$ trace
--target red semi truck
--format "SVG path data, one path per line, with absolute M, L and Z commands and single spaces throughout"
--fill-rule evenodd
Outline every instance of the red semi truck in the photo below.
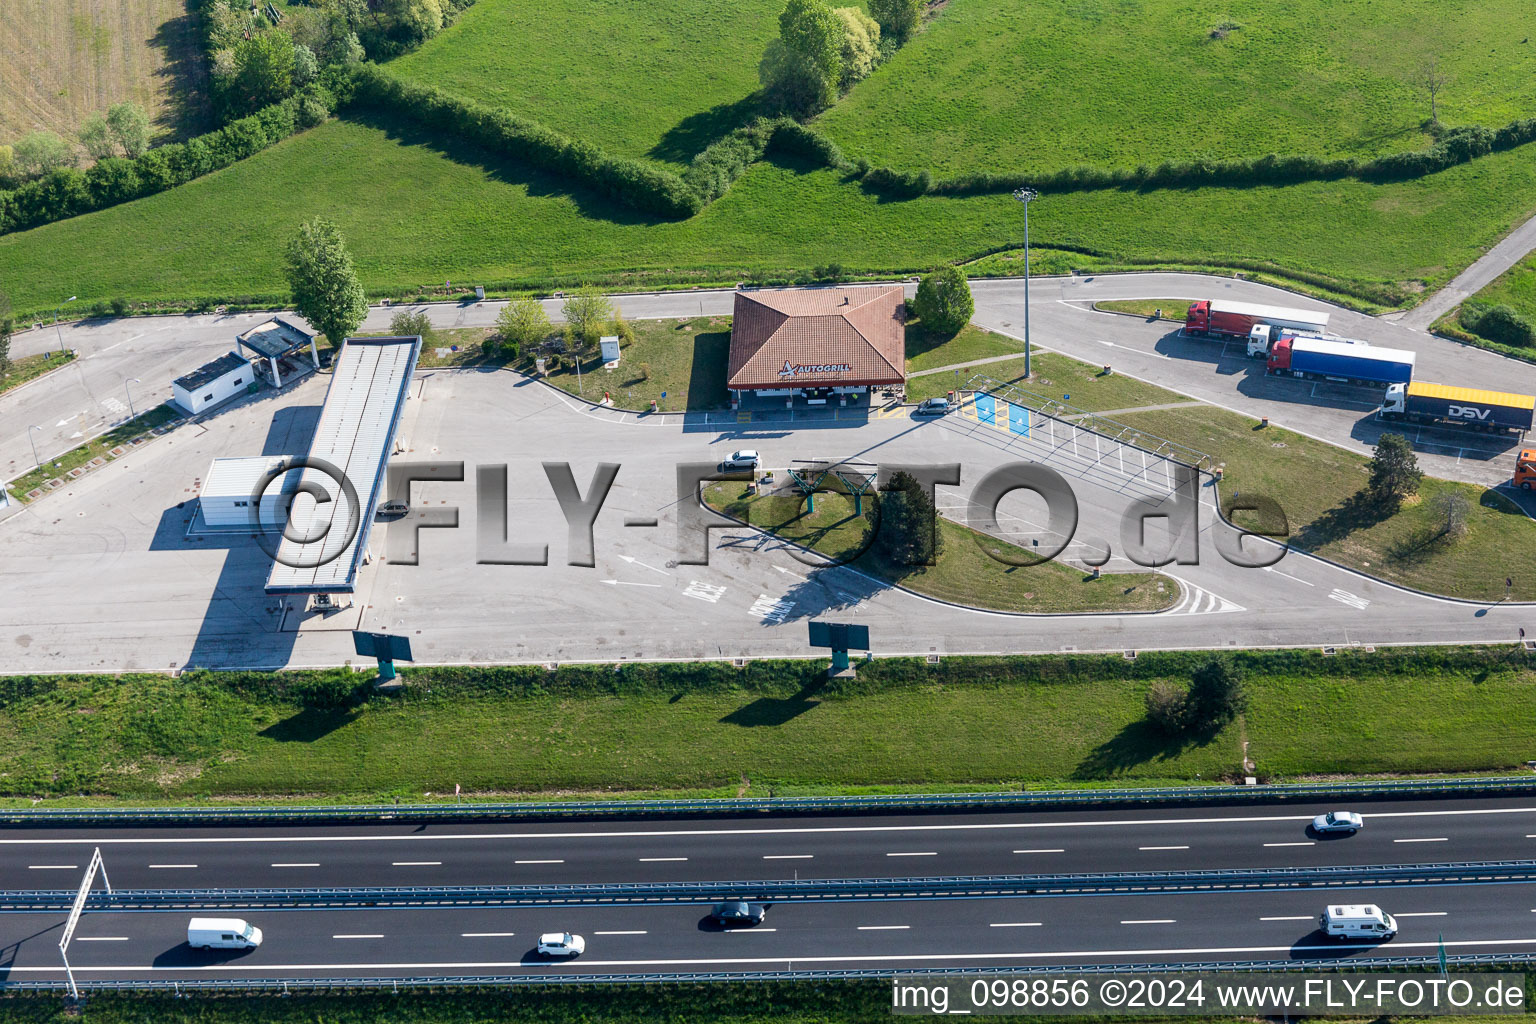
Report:
M 1329 313 L 1223 300 L 1198 300 L 1188 307 L 1184 331 L 1189 334 L 1222 338 L 1248 339 L 1253 328 L 1257 325 L 1263 324 L 1289 331 L 1313 334 L 1325 333 L 1329 318 Z

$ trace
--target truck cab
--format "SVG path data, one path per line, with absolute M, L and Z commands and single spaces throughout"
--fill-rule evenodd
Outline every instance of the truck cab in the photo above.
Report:
M 1252 358 L 1267 358 L 1272 340 L 1278 336 L 1278 332 L 1268 324 L 1255 324 L 1250 330 L 1247 345 L 1247 355 Z
M 1536 448 L 1523 449 L 1518 453 L 1513 481 L 1515 485 L 1525 490 L 1531 490 L 1536 487 Z

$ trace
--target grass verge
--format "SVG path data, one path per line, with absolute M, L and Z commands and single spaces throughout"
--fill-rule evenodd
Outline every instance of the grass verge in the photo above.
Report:
M 621 347 L 620 366 L 608 371 L 597 354 L 582 360 L 579 378 L 573 363 L 565 358 L 544 377 L 549 384 L 592 401 L 601 401 L 606 391 L 617 408 L 648 410 L 653 399 L 660 411 L 721 409 L 729 405 L 726 384 L 731 320 L 730 316 L 630 321 L 636 340 Z M 528 354 L 516 365 L 524 372 L 534 372 L 533 355 Z
M 927 331 L 921 321 L 913 320 L 906 325 L 905 372 L 910 375 L 969 361 L 996 357 L 1022 351 L 1022 342 L 969 323 L 954 335 Z
M 824 661 L 753 661 L 740 670 L 724 663 L 597 666 L 442 667 L 406 670 L 403 696 L 377 697 L 354 672 L 189 673 L 176 680 L 154 675 L 10 677 L 0 681 L 0 794 L 12 797 L 94 796 L 166 800 L 299 796 L 375 800 L 448 792 L 563 795 L 621 790 L 761 794 L 922 788 L 1046 786 L 1229 778 L 1239 773 L 1244 739 L 1262 777 L 1511 770 L 1523 759 L 1536 700 L 1533 660 L 1513 648 L 1350 650 L 1328 658 L 1315 651 L 1242 652 L 1230 656 L 1247 681 L 1251 710 L 1225 731 L 1195 741 L 1167 739 L 1143 722 L 1144 693 L 1158 680 L 1183 684 L 1208 655 L 1196 652 L 1014 658 L 879 659 L 860 666 L 857 680 L 827 681 Z
M 76 358 L 73 350 L 45 353 L 9 360 L 7 368 L 0 375 L 0 395 L 4 393 L 45 375 L 67 364 Z
M 1187 300 L 1179 299 L 1131 299 L 1127 300 L 1105 300 L 1094 302 L 1092 308 L 1101 311 L 1123 313 L 1153 319 L 1159 319 L 1174 322 L 1183 322 L 1182 314 L 1187 307 Z
M 743 483 L 723 482 L 709 485 L 703 494 L 707 503 L 770 534 L 825 554 L 886 583 L 897 583 L 918 593 L 962 605 L 1005 611 L 1039 613 L 1156 611 L 1172 605 L 1180 591 L 1176 582 L 1156 573 L 1114 574 L 1097 577 L 1057 562 L 1015 567 L 998 559 L 1027 560 L 1027 553 L 1016 546 L 940 517 L 942 550 L 932 567 L 891 566 L 868 550 L 874 528 L 868 519 L 856 513 L 853 499 L 841 493 L 817 494 L 814 511 L 806 512 L 798 494 L 748 493 Z M 866 497 L 866 509 L 878 506 L 878 497 Z
M 50 479 L 67 475 L 71 469 L 86 465 L 97 459 L 109 461 L 117 457 L 111 450 L 146 440 L 151 431 L 181 417 L 181 412 L 168 404 L 162 404 L 53 459 L 16 478 L 6 486 L 19 501 L 28 502 L 36 500 L 27 496 L 29 492 L 42 486 Z

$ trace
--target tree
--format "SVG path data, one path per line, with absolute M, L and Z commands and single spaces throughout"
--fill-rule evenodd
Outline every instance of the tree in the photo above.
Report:
M 295 62 L 293 76 L 294 87 L 301 89 L 313 81 L 318 77 L 320 69 L 318 60 L 314 51 L 309 46 L 296 44 L 294 48 Z
M 150 120 L 143 107 L 135 103 L 124 102 L 109 108 L 107 120 L 114 141 L 121 147 L 128 158 L 136 159 L 148 150 L 150 138 Z
M 867 76 L 873 69 L 878 59 L 880 32 L 880 27 L 873 19 L 857 8 L 837 8 L 834 12 L 843 24 L 843 39 L 841 51 L 842 68 L 840 86 L 845 90 Z
M 923 0 L 869 0 L 868 6 L 870 13 L 878 23 L 883 33 L 898 42 L 904 42 L 915 30 L 920 19 Z
M 1382 434 L 1378 441 L 1370 465 L 1370 475 L 1367 487 L 1371 495 L 1381 503 L 1395 506 L 1401 499 L 1417 491 L 1422 474 L 1418 466 L 1415 453 L 1404 435 L 1395 433 Z
M 880 494 L 877 533 L 872 546 L 876 554 L 891 566 L 900 568 L 933 565 L 942 550 L 942 536 L 938 529 L 936 508 L 929 492 L 910 474 L 904 471 L 896 471 Z
M 56 134 L 50 131 L 35 131 L 15 142 L 13 149 L 13 158 L 18 169 L 26 176 L 42 176 L 62 167 L 74 164 L 76 156 L 68 144 Z
M 337 347 L 361 324 L 367 313 L 367 303 L 342 236 L 337 226 L 328 220 L 318 218 L 302 224 L 286 250 L 284 268 L 294 299 L 294 308 Z
M 578 290 L 567 297 L 562 307 L 562 313 L 568 325 L 568 331 L 582 348 L 596 343 L 605 325 L 612 319 L 614 312 L 612 305 L 598 288 L 587 287 Z
M 552 326 L 541 302 L 529 295 L 511 300 L 499 313 L 496 320 L 495 332 L 511 358 L 515 358 L 524 350 L 531 350 L 548 338 L 552 330 Z
M 1165 681 L 1157 681 L 1149 689 L 1145 698 L 1146 717 L 1158 730 L 1171 735 L 1176 735 L 1185 729 L 1186 693 L 1175 685 Z
M 16 172 L 14 148 L 9 145 L 0 145 L 0 187 L 12 180 Z
M 924 329 L 935 334 L 950 335 L 958 333 L 969 321 L 974 311 L 974 302 L 965 273 L 957 266 L 945 266 L 923 277 L 913 300 L 912 309 L 922 322 Z
M 1247 709 L 1247 696 L 1241 680 L 1227 662 L 1221 659 L 1211 659 L 1192 672 L 1190 688 L 1186 697 L 1184 718 L 1188 727 L 1204 730 L 1213 730 L 1226 724 Z
M 15 324 L 10 298 L 4 291 L 0 291 L 0 374 L 7 372 L 10 366 L 9 351 L 11 337 L 14 331 Z
M 1437 57 L 1431 57 L 1421 65 L 1415 77 L 1415 83 L 1428 99 L 1430 107 L 1429 124 L 1439 125 L 1437 103 L 1439 95 L 1449 83 L 1449 76 L 1440 71 Z
M 105 117 L 99 113 L 94 113 L 85 120 L 79 132 L 79 139 L 92 160 L 99 161 L 116 154 L 116 142 L 112 137 L 111 130 Z
M 234 73 L 229 100 L 235 110 L 248 113 L 281 101 L 294 91 L 295 50 L 290 37 L 285 33 L 274 30 L 253 35 L 239 42 L 233 51 Z
M 391 334 L 401 337 L 420 336 L 424 345 L 433 343 L 435 339 L 435 330 L 426 311 L 413 312 L 403 311 L 393 315 L 390 324 Z
M 1455 538 L 1467 532 L 1467 519 L 1472 507 L 1471 501 L 1458 487 L 1439 492 L 1432 500 L 1430 508 L 1442 522 L 1441 536 Z
M 802 113 L 812 113 L 831 104 L 841 78 L 842 52 L 845 32 L 843 22 L 823 0 L 788 0 L 780 18 L 780 36 L 768 49 L 759 68 L 761 79 L 770 96 L 783 107 Z

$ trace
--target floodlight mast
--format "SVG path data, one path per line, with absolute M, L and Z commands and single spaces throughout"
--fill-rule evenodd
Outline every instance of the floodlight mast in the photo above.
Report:
M 1025 250 L 1025 325 L 1024 334 L 1025 348 L 1024 352 L 1025 358 L 1024 376 L 1027 380 L 1031 377 L 1030 362 L 1031 349 L 1030 340 L 1030 312 L 1029 308 L 1030 270 L 1028 212 L 1030 202 L 1039 197 L 1039 191 L 1025 187 L 1013 191 L 1013 197 L 1024 205 Z
M 67 955 L 67 947 L 72 938 L 93 884 L 95 875 L 99 870 L 109 898 L 113 893 L 99 848 L 94 849 L 92 857 L 88 865 L 67 919 L 59 944 L 71 1000 L 78 1001 L 79 994 Z

